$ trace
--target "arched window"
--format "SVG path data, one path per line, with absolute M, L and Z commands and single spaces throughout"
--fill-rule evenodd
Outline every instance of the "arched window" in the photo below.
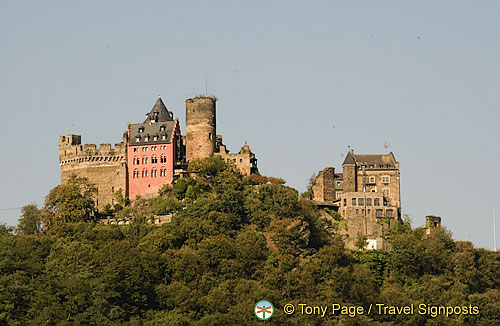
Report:
M 157 157 L 156 156 L 152 156 L 151 161 L 152 164 L 156 164 L 158 161 Z
M 151 177 L 157 177 L 157 170 L 155 169 L 154 168 L 151 172 Z
M 148 157 L 142 157 L 142 164 L 148 164 Z
M 164 167 L 162 167 L 160 171 L 160 176 L 163 177 L 167 176 L 166 172 L 166 168 Z
M 139 165 L 140 163 L 140 161 L 138 157 L 134 157 L 133 160 L 133 165 Z
M 148 170 L 143 170 L 142 173 L 142 177 L 147 177 L 148 175 Z
M 133 173 L 133 177 L 136 178 L 137 178 L 141 175 L 140 174 L 138 169 L 135 169 Z
M 160 158 L 160 163 L 166 163 L 167 161 L 167 159 L 165 155 L 162 155 Z

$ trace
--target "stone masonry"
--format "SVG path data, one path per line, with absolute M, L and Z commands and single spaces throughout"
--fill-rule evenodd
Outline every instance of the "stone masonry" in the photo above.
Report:
M 61 169 L 61 183 L 65 185 L 72 174 L 86 178 L 97 187 L 96 205 L 98 209 L 103 209 L 106 204 L 114 205 L 114 192 L 121 189 L 126 197 L 127 194 L 127 137 L 125 133 L 123 142 L 115 144 L 113 149 L 110 144 L 102 144 L 98 147 L 94 144 L 81 145 L 81 136 L 70 134 L 59 137 L 59 158 Z

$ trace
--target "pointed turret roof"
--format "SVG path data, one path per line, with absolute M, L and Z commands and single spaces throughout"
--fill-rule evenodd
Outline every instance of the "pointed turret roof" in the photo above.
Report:
M 354 156 L 354 152 L 351 150 L 349 150 L 347 155 L 343 163 L 343 165 L 350 164 L 356 164 L 356 161 Z
M 167 121 L 173 121 L 173 113 L 168 110 L 160 97 L 159 97 L 151 111 L 146 115 L 147 117 L 145 121 L 143 122 L 146 123 L 152 121 L 158 122 Z
M 248 154 L 252 153 L 248 144 L 245 141 L 245 143 L 241 148 L 239 154 Z

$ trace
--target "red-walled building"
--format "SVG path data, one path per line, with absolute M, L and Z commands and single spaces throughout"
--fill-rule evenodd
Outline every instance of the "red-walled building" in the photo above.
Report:
M 139 124 L 129 124 L 128 128 L 129 142 L 127 154 L 128 168 L 129 198 L 134 200 L 138 195 L 143 196 L 157 193 L 161 186 L 167 183 L 172 183 L 176 161 L 179 155 L 181 136 L 179 122 L 177 118 L 174 120 L 172 112 L 167 109 L 160 97 L 159 97 L 156 103 L 144 122 Z

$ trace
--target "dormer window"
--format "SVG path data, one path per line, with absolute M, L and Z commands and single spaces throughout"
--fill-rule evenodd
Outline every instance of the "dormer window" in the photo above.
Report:
M 156 137 L 155 135 L 153 138 L 153 141 L 157 141 L 158 139 L 157 135 Z
M 149 141 L 149 136 L 146 136 L 144 140 L 145 142 Z
M 165 131 L 165 125 L 161 125 L 163 126 L 160 126 L 160 131 Z
M 140 142 L 140 137 L 136 137 L 136 142 Z
M 166 139 L 166 135 L 163 135 L 162 138 L 164 141 Z
M 142 127 L 140 128 L 139 129 L 139 133 L 140 133 L 144 132 L 144 128 Z

